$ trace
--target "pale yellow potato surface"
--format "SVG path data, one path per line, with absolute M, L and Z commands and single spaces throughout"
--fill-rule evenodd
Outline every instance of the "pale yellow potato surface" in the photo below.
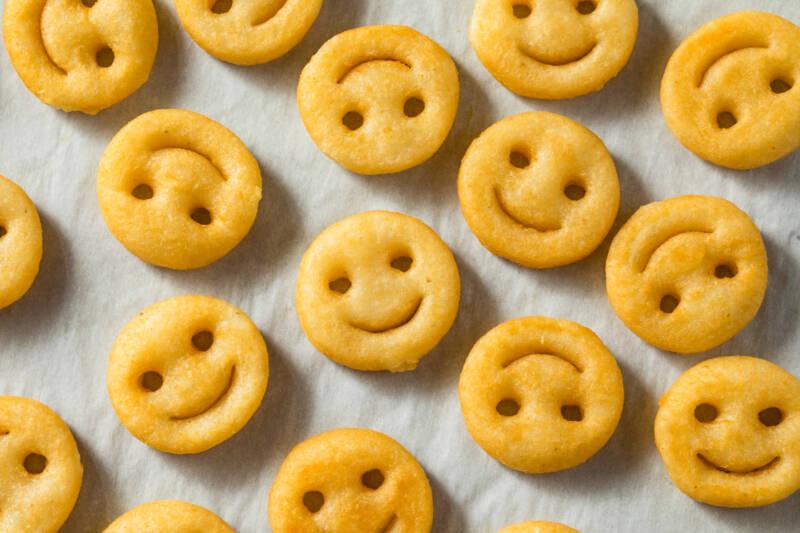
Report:
M 597 91 L 618 74 L 627 62 L 633 50 L 638 30 L 638 10 L 634 0 L 599 0 L 584 2 L 573 0 L 476 0 L 469 28 L 469 39 L 477 56 L 490 73 L 509 90 L 523 96 L 542 99 L 566 99 Z
M 661 84 L 661 105 L 667 124 L 681 143 L 698 156 L 717 165 L 735 169 L 751 169 L 769 164 L 800 148 L 800 87 L 796 86 L 800 53 L 800 27 L 774 14 L 747 11 L 730 14 L 712 21 L 698 29 L 681 44 L 669 60 Z M 730 114 L 727 118 L 720 117 L 722 113 Z
M 115 135 L 106 149 L 100 162 L 97 179 L 97 194 L 101 212 L 112 234 L 132 253 L 144 261 L 162 267 L 183 270 L 203 267 L 223 257 L 243 239 L 254 223 L 262 193 L 262 179 L 258 163 L 243 142 L 227 128 L 204 116 L 187 110 L 163 109 L 148 112 L 132 120 Z M 149 198 L 141 198 L 139 191 L 143 187 L 149 188 Z M 206 219 L 198 216 L 205 209 Z
M 119 517 L 105 529 L 103 533 L 234 533 L 234 529 L 213 513 L 202 507 L 187 502 L 170 500 L 160 500 L 144 504 L 130 510 Z
M 25 398 L 0 395 L 0 489 L 0 531 L 18 533 L 56 533 L 68 517 L 76 502 L 82 484 L 83 470 L 77 445 L 68 427 L 56 413 L 40 402 Z
M 80 111 L 92 115 L 126 98 L 147 81 L 154 62 L 158 45 L 158 27 L 155 9 L 151 0 L 101 0 L 88 7 L 81 0 L 6 0 L 3 18 L 3 31 L 6 47 L 13 66 L 29 90 L 45 103 L 66 111 Z
M 546 473 L 572 468 L 586 461 L 604 446 L 615 430 L 621 415 L 624 397 L 622 375 L 614 357 L 592 331 L 574 322 L 546 317 L 523 317 L 502 323 L 481 337 L 469 353 L 461 373 L 458 389 L 462 412 L 469 433 L 488 454 L 510 468 L 529 473 Z
M 400 444 L 384 434 L 366 429 L 336 429 L 313 437 L 297 445 L 289 454 L 281 466 L 269 494 L 268 508 L 270 524 L 274 533 L 362 533 L 367 532 L 426 533 L 430 531 L 433 518 L 433 501 L 431 488 L 425 472 L 413 456 Z
M 767 505 L 785 498 L 800 489 L 800 380 L 778 366 L 765 360 L 747 356 L 724 356 L 707 360 L 684 372 L 661 399 L 655 422 L 655 440 L 668 474 L 679 489 L 692 498 L 712 505 L 728 507 L 751 507 Z
M 183 26 L 195 42 L 211 55 L 225 61 L 240 65 L 254 65 L 269 62 L 285 54 L 299 43 L 316 19 L 324 0 L 214 0 L 174 0 L 178 15 Z
M 0 309 L 9 306 L 24 296 L 32 285 L 39 271 L 43 250 L 42 228 L 36 207 L 24 191 L 12 181 L 0 175 Z
M 455 64 L 446 51 L 431 39 L 406 26 L 365 26 L 346 31 L 329 39 L 311 59 L 301 73 L 297 91 L 297 99 L 301 117 L 310 136 L 323 153 L 347 169 L 362 174 L 381 174 L 398 172 L 420 164 L 431 157 L 443 143 L 454 121 L 459 99 L 459 81 Z M 356 112 L 364 122 L 355 129 L 347 126 L 345 116 Z M 418 108 L 408 116 L 407 106 L 412 98 L 422 101 L 424 108 L 417 114 Z
M 531 268 L 550 268 L 575 262 L 586 257 L 601 244 L 616 218 L 620 199 L 619 183 L 614 163 L 603 142 L 589 130 L 572 120 L 557 114 L 542 112 L 529 112 L 507 117 L 492 125 L 473 141 L 463 159 L 458 176 L 458 192 L 463 214 L 472 231 L 486 248 L 497 255 Z
M 136 437 L 155 449 L 176 454 L 199 453 L 217 445 L 236 434 L 249 420 L 258 408 L 266 391 L 269 375 L 267 347 L 260 332 L 244 312 L 221 300 L 203 296 L 181 296 L 159 302 L 145 309 L 126 325 L 117 337 L 110 354 L 107 373 L 107 387 L 113 407 L 124 426 Z
M 457 265 L 450 250 L 434 231 L 419 220 L 405 214 L 383 211 L 371 211 L 348 217 L 328 227 L 313 241 L 302 258 L 296 288 L 296 309 L 302 326 L 311 343 L 321 352 L 338 363 L 359 370 L 387 370 L 395 372 L 414 369 L 420 359 L 432 350 L 449 330 L 457 314 L 460 300 L 460 279 Z
M 650 344 L 667 351 L 688 354 L 709 350 L 732 338 L 750 322 L 761 306 L 767 287 L 768 270 L 766 251 L 759 231 L 747 215 L 730 202 L 721 198 L 706 196 L 683 196 L 649 204 L 642 207 L 626 222 L 613 239 L 606 262 L 606 282 L 609 301 L 620 319 L 635 333 Z

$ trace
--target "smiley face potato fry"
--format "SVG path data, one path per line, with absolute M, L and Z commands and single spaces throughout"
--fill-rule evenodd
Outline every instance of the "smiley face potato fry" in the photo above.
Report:
M 32 286 L 39 272 L 43 251 L 43 239 L 41 222 L 36 207 L 22 188 L 10 180 L 0 175 L 0 309 L 10 306 L 24 296 Z
M 315 21 L 324 0 L 260 0 L 255 2 L 235 0 L 175 0 L 176 10 L 183 26 L 197 44 L 214 57 L 239 65 L 254 65 L 269 62 L 285 54 L 300 42 Z
M 56 533 L 67 519 L 77 501 L 83 478 L 83 468 L 76 442 L 64 421 L 52 409 L 37 401 L 21 397 L 0 396 L 0 489 L 0 531 L 19 533 Z
M 244 238 L 254 223 L 262 193 L 262 179 L 258 163 L 246 146 L 235 134 L 220 124 L 200 114 L 181 109 L 160 109 L 145 113 L 132 120 L 115 135 L 104 152 L 98 171 L 96 189 L 101 212 L 112 234 L 132 253 L 144 261 L 158 266 L 180 270 L 201 268 L 223 257 Z
M 531 521 L 507 526 L 496 533 L 580 533 L 580 532 L 572 528 L 562 524 L 553 522 L 537 521 Z
M 178 454 L 199 453 L 217 445 L 234 435 L 246 424 L 259 406 L 267 388 L 269 370 L 267 347 L 258 329 L 242 311 L 220 300 L 202 296 L 182 296 L 159 302 L 145 309 L 124 327 L 114 343 L 109 360 L 107 375 L 107 385 L 112 404 L 123 425 L 135 436 L 150 446 L 161 451 Z
M 544 99 L 563 99 L 575 97 L 599 90 L 623 68 L 632 53 L 638 29 L 638 10 L 634 0 L 476 0 L 469 30 L 469 39 L 479 59 L 494 77 L 510 90 L 522 96 Z
M 592 331 L 574 322 L 544 317 L 525 317 L 508 321 L 494 328 L 480 338 L 469 353 L 461 373 L 458 389 L 462 412 L 469 433 L 488 454 L 508 467 L 527 473 L 547 473 L 572 468 L 588 460 L 608 441 L 616 428 L 622 412 L 624 393 L 621 373 L 614 357 Z
M 301 117 L 309 134 L 321 151 L 346 169 L 367 175 L 399 172 L 426 161 L 439 149 L 453 124 L 459 100 L 459 81 L 455 64 L 446 51 L 429 38 L 406 26 L 368 26 L 349 30 L 335 36 L 324 44 L 302 71 L 297 90 L 297 99 Z
M 3 35 L 12 65 L 28 89 L 44 103 L 66 111 L 79 111 L 92 115 L 126 98 L 147 81 L 155 59 L 159 36 L 157 19 L 152 0 L 6 0 L 3 18 Z
M 800 488 L 800 380 L 776 365 L 765 360 L 744 356 L 725 356 L 706 360 L 683 373 L 662 398 L 655 422 L 656 443 L 669 475 L 680 490 L 696 500 L 713 505 L 728 507 L 751 507 L 767 505 L 787 497 Z
M 187 502 L 170 500 L 160 500 L 141 505 L 123 514 L 105 529 L 103 533 L 151 533 L 159 532 L 180 533 L 235 533 L 233 529 L 220 518 L 210 511 L 202 507 Z
M 767 288 L 768 268 L 766 251 L 760 232 L 748 215 L 725 199 L 707 196 L 684 196 L 652 203 L 639 208 L 614 237 L 606 260 L 606 284 L 609 301 L 619 317 L 632 331 L 647 342 L 661 349 L 683 354 L 695 353 L 711 349 L 730 339 L 748 324 L 759 310 Z
M 620 194 L 618 179 L 614 163 L 602 141 L 590 131 L 578 123 L 560 115 L 542 112 L 530 112 L 507 117 L 488 128 L 471 144 L 461 164 L 458 180 L 458 190 L 462 211 L 471 229 L 485 247 L 496 254 L 530 268 L 550 268 L 575 262 L 587 256 L 598 247 L 609 231 L 617 215 Z
M 302 532 L 307 533 L 348 533 L 381 532 L 426 533 L 430 531 L 433 519 L 433 501 L 431 488 L 425 472 L 413 456 L 395 440 L 381 433 L 366 429 L 337 429 L 313 437 L 297 445 L 289 454 L 281 466 L 270 491 L 268 504 L 270 525 L 276 533 Z
M 800 87 L 795 86 L 800 58 L 800 27 L 776 15 L 758 12 L 740 12 L 724 16 L 708 23 L 689 36 L 670 57 L 661 84 L 661 105 L 667 124 L 681 143 L 698 156 L 714 164 L 734 169 L 751 169 L 769 164 L 800 148 Z
M 421 358 L 433 349 L 447 332 L 455 319 L 460 302 L 460 280 L 457 266 L 450 250 L 432 229 L 413 217 L 395 212 L 371 211 L 346 218 L 325 229 L 313 242 L 305 253 L 301 262 L 296 289 L 296 308 L 302 326 L 311 343 L 326 356 L 340 364 L 359 370 L 387 370 L 395 372 L 414 369 Z

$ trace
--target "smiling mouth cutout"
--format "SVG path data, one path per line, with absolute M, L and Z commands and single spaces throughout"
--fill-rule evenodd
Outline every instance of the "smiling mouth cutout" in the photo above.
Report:
M 389 519 L 383 527 L 378 530 L 378 533 L 388 533 L 393 527 L 397 521 L 397 515 L 393 513 Z
M 550 66 L 564 66 L 576 63 L 587 57 L 597 47 L 597 43 L 593 43 L 588 49 L 574 57 L 563 60 L 549 60 L 534 52 L 522 46 L 517 47 L 520 52 L 527 57 L 539 63 Z
M 411 322 L 418 312 L 421 306 L 423 299 L 424 298 L 420 297 L 407 315 L 395 324 L 383 327 L 371 327 L 354 321 L 350 321 L 350 325 L 355 328 L 369 333 L 373 333 L 377 334 L 382 333 L 386 333 L 400 328 Z
M 187 420 L 199 417 L 207 413 L 220 404 L 232 388 L 235 376 L 236 366 L 234 365 L 231 369 L 230 375 L 227 384 L 218 397 L 205 408 L 195 413 L 183 416 L 171 416 L 170 419 L 176 421 Z
M 765 464 L 752 469 L 743 470 L 726 468 L 717 465 L 708 459 L 701 453 L 697 453 L 697 457 L 703 464 L 723 473 L 734 475 L 749 475 L 761 473 L 773 467 L 778 462 L 780 458 L 776 456 Z
M 495 188 L 494 191 L 497 204 L 501 211 L 510 219 L 514 222 L 525 228 L 532 229 L 538 232 L 543 233 L 557 231 L 561 229 L 561 225 L 536 225 L 525 222 L 513 214 L 504 203 L 498 188 Z
M 266 23 L 275 18 L 278 14 L 287 4 L 288 0 L 284 0 L 279 2 L 277 6 L 271 6 L 273 7 L 266 12 L 259 15 L 251 24 L 254 27 L 259 26 Z

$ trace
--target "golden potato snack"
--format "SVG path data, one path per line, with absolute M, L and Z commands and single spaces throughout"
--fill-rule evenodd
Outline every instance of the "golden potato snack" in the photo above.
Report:
M 28 89 L 43 102 L 66 111 L 79 111 L 92 115 L 126 98 L 147 81 L 154 62 L 158 45 L 158 30 L 156 13 L 151 0 L 6 0 L 3 21 L 4 40 L 13 66 Z
M 348 170 L 367 175 L 399 172 L 422 163 L 433 155 L 444 141 L 454 121 L 459 99 L 459 81 L 455 64 L 446 51 L 429 38 L 406 26 L 367 26 L 349 30 L 335 36 L 324 44 L 302 71 L 297 90 L 297 99 L 301 117 L 310 136 L 323 153 Z
M 698 156 L 717 165 L 735 169 L 751 169 L 772 163 L 800 147 L 800 88 L 795 86 L 799 73 L 797 66 L 800 61 L 800 27 L 776 15 L 759 12 L 740 12 L 727 15 L 712 21 L 698 29 L 681 44 L 669 60 L 661 84 L 661 105 L 667 124 L 681 143 Z
M 624 393 L 621 373 L 614 357 L 592 331 L 574 322 L 544 317 L 526 317 L 508 321 L 491 330 L 478 340 L 467 357 L 459 381 L 459 395 L 462 412 L 468 430 L 477 443 L 491 456 L 510 468 L 528 473 L 546 473 L 572 468 L 586 461 L 604 446 L 616 428 L 622 412 Z
M 599 90 L 625 66 L 633 50 L 638 30 L 638 12 L 635 0 L 476 0 L 469 30 L 469 39 L 477 56 L 490 73 L 509 90 L 522 96 L 544 99 L 563 99 L 575 97 Z
M 426 533 L 431 529 L 433 514 L 432 492 L 425 472 L 412 455 L 396 441 L 382 433 L 365 429 L 337 429 L 313 437 L 297 445 L 290 453 L 281 466 L 269 494 L 269 520 L 274 533 L 323 533 L 327 532 L 346 533 L 383 532 Z
M 316 19 L 324 0 L 174 0 L 177 12 L 183 26 L 195 42 L 211 55 L 221 60 L 240 65 L 254 65 L 269 62 L 285 54 L 299 43 Z
M 56 533 L 67 519 L 77 501 L 83 478 L 83 469 L 77 445 L 68 427 L 56 413 L 40 402 L 25 398 L 0 395 L 0 492 L 0 531 L 19 533 Z
M 544 112 L 528 112 L 504 118 L 487 129 L 471 144 L 461 164 L 458 180 L 458 190 L 463 214 L 471 229 L 486 248 L 497 255 L 531 268 L 550 268 L 575 262 L 587 256 L 601 244 L 616 218 L 620 199 L 619 183 L 614 163 L 602 141 L 582 125 L 563 116 Z
M 540 521 L 531 521 L 523 523 L 508 526 L 497 532 L 500 533 L 580 533 L 580 532 L 572 528 L 559 523 Z
M 766 291 L 768 274 L 766 251 L 760 233 L 747 214 L 727 200 L 708 196 L 683 196 L 649 204 L 640 208 L 622 227 L 612 241 L 606 264 L 606 282 L 609 301 L 619 317 L 638 336 L 658 348 L 684 354 L 696 353 L 714 348 L 733 337 L 751 321 L 760 307 Z
M 199 453 L 217 445 L 234 435 L 246 424 L 258 408 L 266 391 L 269 373 L 267 347 L 258 329 L 242 311 L 223 301 L 203 296 L 182 296 L 158 302 L 142 311 L 122 329 L 113 346 L 108 363 L 107 386 L 113 407 L 124 426 L 136 437 L 155 449 L 176 454 Z
M 38 275 L 43 251 L 43 241 L 41 224 L 36 207 L 24 191 L 12 181 L 0 175 L 0 309 L 9 306 L 24 296 L 30 288 Z
M 162 532 L 177 533 L 235 533 L 233 529 L 220 518 L 213 513 L 199 506 L 181 501 L 161 500 L 144 504 L 130 510 L 119 517 L 105 529 L 103 533 L 158 533 Z
M 258 163 L 241 140 L 225 127 L 202 115 L 186 110 L 162 109 L 143 114 L 131 121 L 116 134 L 104 152 L 98 170 L 97 193 L 101 211 L 112 234 L 132 253 L 144 261 L 162 267 L 183 270 L 203 267 L 223 257 L 243 239 L 254 223 L 262 193 L 262 179 Z
M 751 507 L 767 505 L 785 498 L 800 489 L 800 380 L 778 366 L 765 360 L 744 356 L 724 356 L 706 360 L 683 373 L 662 398 L 655 422 L 656 443 L 668 473 L 678 488 L 693 499 L 716 506 L 733 507 Z
M 295 301 L 300 322 L 311 343 L 321 352 L 338 363 L 359 370 L 387 370 L 395 372 L 414 369 L 420 359 L 434 348 L 450 328 L 457 314 L 460 298 L 460 280 L 457 266 L 450 250 L 434 231 L 419 220 L 404 214 L 384 211 L 371 211 L 348 217 L 328 227 L 312 242 L 302 258 L 297 283 Z

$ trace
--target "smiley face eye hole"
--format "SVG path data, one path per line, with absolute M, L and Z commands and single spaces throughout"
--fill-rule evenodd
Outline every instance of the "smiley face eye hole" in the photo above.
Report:
M 563 418 L 568 421 L 583 421 L 583 411 L 581 407 L 577 405 L 563 405 L 560 410 Z
M 41 474 L 46 469 L 48 461 L 46 457 L 37 453 L 30 453 L 24 458 L 23 465 L 25 469 L 29 474 L 36 475 Z
M 0 226 L 0 238 L 4 237 L 7 233 L 7 231 L 5 227 L 1 225 Z
M 413 259 L 408 256 L 401 256 L 394 259 L 390 262 L 390 266 L 394 269 L 403 272 L 407 272 L 412 267 L 413 263 Z
M 677 295 L 667 294 L 662 297 L 660 301 L 659 307 L 662 312 L 668 314 L 673 313 L 680 303 L 680 299 Z
M 425 105 L 424 101 L 419 98 L 415 97 L 410 97 L 405 101 L 404 106 L 404 113 L 406 117 L 412 118 L 416 117 L 422 113 L 425 109 Z
M 216 14 L 222 14 L 226 13 L 231 10 L 232 4 L 232 0 L 216 0 L 211 7 L 211 11 Z
M 342 124 L 350 130 L 353 131 L 357 130 L 362 127 L 364 122 L 364 118 L 362 114 L 358 112 L 354 111 L 348 111 L 342 118 Z
M 522 169 L 527 168 L 530 164 L 530 157 L 521 151 L 517 150 L 512 150 L 509 155 L 509 161 L 511 165 L 517 168 Z
M 734 114 L 728 111 L 724 111 L 719 113 L 718 114 L 716 120 L 717 124 L 720 129 L 727 129 L 731 128 L 736 125 L 738 121 Z
M 775 407 L 769 407 L 759 412 L 758 416 L 761 423 L 767 427 L 771 427 L 776 426 L 782 422 L 784 418 L 783 412 L 779 408 Z
M 162 387 L 163 383 L 163 377 L 160 373 L 153 371 L 149 371 L 141 375 L 140 381 L 141 385 L 146 391 L 153 392 L 158 390 Z
M 146 184 L 139 184 L 132 190 L 131 195 L 140 200 L 148 200 L 154 197 L 154 192 L 151 186 Z
M 81 2 L 85 7 L 89 8 L 93 7 L 96 3 L 97 0 L 81 0 Z
M 309 491 L 304 494 L 302 500 L 304 505 L 309 512 L 314 513 L 318 512 L 323 506 L 325 501 L 324 497 L 322 493 L 318 491 Z
M 712 422 L 716 419 L 718 415 L 718 411 L 716 407 L 710 404 L 706 403 L 702 403 L 697 405 L 694 411 L 694 416 L 696 420 L 702 423 L 708 423 Z
M 496 411 L 501 415 L 505 417 L 510 417 L 514 416 L 519 412 L 520 408 L 520 404 L 515 400 L 507 398 L 508 399 L 502 399 L 496 406 Z
M 569 199 L 573 201 L 577 201 L 582 199 L 586 196 L 586 191 L 584 187 L 580 185 L 576 184 L 570 184 L 565 187 L 564 192 L 565 196 Z
M 787 92 L 792 89 L 793 83 L 780 78 L 776 78 L 770 82 L 770 87 L 773 93 L 778 94 Z
M 212 221 L 211 213 L 207 209 L 202 207 L 198 207 L 193 210 L 190 214 L 191 219 L 195 221 L 198 224 L 205 226 L 210 225 Z
M 587 15 L 593 13 L 596 9 L 597 6 L 595 2 L 590 0 L 583 0 L 577 3 L 576 9 L 580 14 Z
M 529 17 L 532 11 L 531 7 L 529 3 L 516 2 L 512 6 L 512 12 L 515 17 L 519 19 L 523 19 Z
M 102 46 L 96 53 L 96 62 L 99 67 L 103 68 L 107 68 L 111 66 L 114 62 L 115 58 L 115 54 L 111 48 L 107 46 Z
M 329 289 L 334 292 L 341 294 L 345 294 L 349 290 L 351 286 L 351 281 L 345 277 L 341 277 L 329 282 Z
M 732 278 L 736 276 L 738 272 L 736 265 L 724 263 L 716 266 L 714 272 L 715 277 L 719 279 Z
M 362 474 L 361 479 L 362 485 L 372 490 L 376 490 L 381 487 L 384 482 L 385 478 L 383 474 L 380 470 L 376 469 L 372 469 Z
M 206 352 L 210 349 L 214 342 L 214 337 L 213 333 L 207 330 L 203 330 L 193 335 L 191 341 L 193 346 L 198 350 L 202 352 Z

